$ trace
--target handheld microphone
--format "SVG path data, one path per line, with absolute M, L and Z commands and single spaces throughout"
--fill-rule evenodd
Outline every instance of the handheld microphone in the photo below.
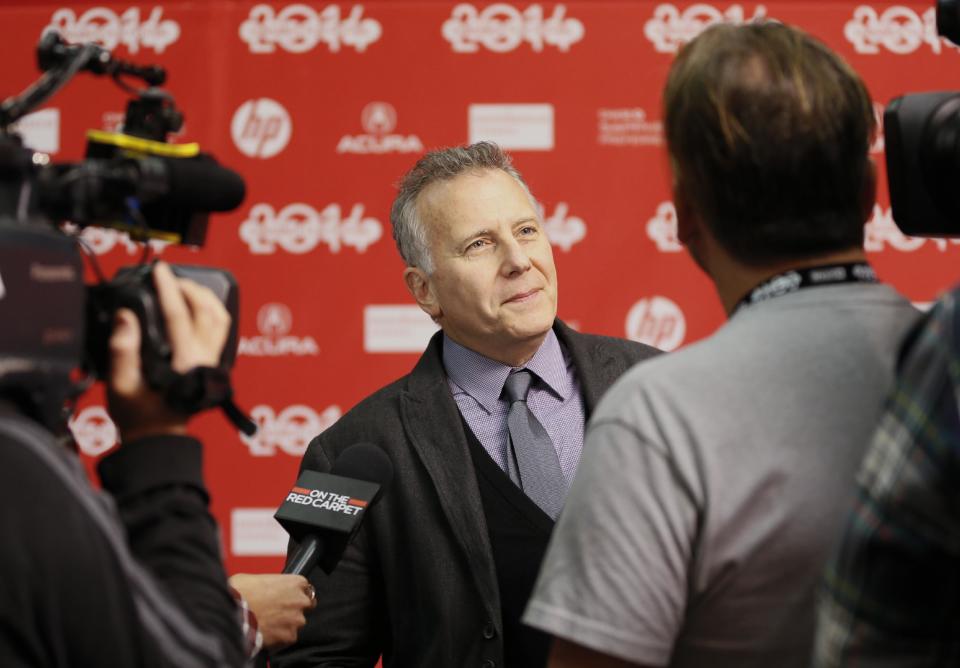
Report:
M 318 563 L 328 573 L 336 566 L 350 538 L 359 527 L 367 509 L 376 501 L 393 476 L 393 467 L 387 455 L 379 448 L 369 443 L 358 443 L 347 448 L 335 462 L 330 474 L 306 470 L 302 472 L 296 483 L 275 515 L 276 519 L 300 546 L 284 568 L 283 573 L 306 575 Z

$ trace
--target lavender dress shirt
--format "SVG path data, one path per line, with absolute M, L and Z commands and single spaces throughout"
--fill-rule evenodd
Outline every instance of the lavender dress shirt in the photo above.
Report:
M 537 376 L 526 399 L 529 408 L 545 428 L 554 443 L 565 481 L 568 488 L 576 472 L 583 446 L 585 410 L 573 362 L 551 329 L 538 351 L 523 367 Z M 479 354 L 444 336 L 442 357 L 448 380 L 449 387 L 463 417 L 488 454 L 505 472 L 509 438 L 507 420 L 509 404 L 501 395 L 506 378 L 513 368 Z

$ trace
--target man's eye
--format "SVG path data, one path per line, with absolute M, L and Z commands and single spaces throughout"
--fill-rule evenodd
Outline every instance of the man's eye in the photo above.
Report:
M 488 242 L 484 239 L 477 239 L 468 245 L 467 250 L 475 250 L 484 247 Z
M 520 234 L 529 236 L 530 235 L 536 234 L 537 230 L 536 226 L 525 226 L 520 230 Z

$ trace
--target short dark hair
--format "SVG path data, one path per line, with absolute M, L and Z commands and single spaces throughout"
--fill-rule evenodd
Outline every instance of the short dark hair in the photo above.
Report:
M 725 249 L 741 262 L 754 265 L 805 257 L 863 246 L 864 189 L 872 175 L 868 153 L 875 129 L 872 101 L 862 80 L 835 52 L 802 31 L 777 22 L 717 25 L 710 27 L 684 47 L 671 68 L 664 94 L 665 133 L 678 189 Z

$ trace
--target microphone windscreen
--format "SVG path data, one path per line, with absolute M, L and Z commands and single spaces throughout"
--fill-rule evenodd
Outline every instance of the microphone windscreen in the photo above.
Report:
M 192 158 L 162 158 L 167 175 L 169 190 L 165 200 L 169 205 L 191 210 L 225 212 L 233 210 L 241 204 L 245 196 L 245 184 L 243 179 L 238 173 L 219 165 L 210 155 L 202 154 Z
M 371 443 L 365 442 L 360 442 L 347 447 L 334 463 L 331 474 L 339 476 L 361 480 L 378 484 L 381 488 L 380 496 L 382 496 L 384 488 L 389 484 L 393 476 L 393 468 L 389 457 L 379 448 Z

